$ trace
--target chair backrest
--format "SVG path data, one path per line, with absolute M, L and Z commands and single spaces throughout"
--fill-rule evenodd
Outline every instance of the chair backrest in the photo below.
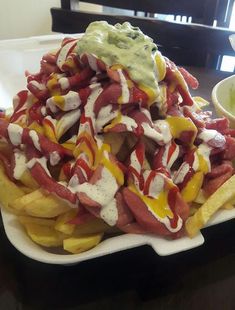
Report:
M 219 2 L 223 2 L 223 6 L 220 6 L 220 12 L 224 6 L 225 8 L 225 2 L 229 1 L 231 0 L 164 0 L 111 0 L 85 0 L 85 2 L 95 4 L 101 5 L 109 7 L 122 9 L 134 11 L 135 16 L 137 12 L 144 12 L 146 17 L 153 17 L 154 13 L 163 14 L 178 15 L 182 16 L 191 17 L 193 23 L 199 23 L 208 25 L 212 25 L 215 18 L 215 16 Z M 78 3 L 84 1 L 72 0 L 61 0 L 61 8 L 66 9 L 72 10 L 78 8 Z
M 51 8 L 52 20 L 52 30 L 65 33 L 73 33 L 84 32 L 89 23 L 98 20 L 105 20 L 112 24 L 128 21 L 134 26 L 140 27 L 143 32 L 152 37 L 159 47 L 163 54 L 171 59 L 179 65 L 187 65 L 202 66 L 210 68 L 216 68 L 220 55 L 235 55 L 230 45 L 228 38 L 232 32 L 226 29 L 216 28 L 209 26 L 194 24 L 189 24 L 170 22 L 153 18 L 109 14 L 89 12 L 84 12 L 71 10 L 71 1 L 70 5 L 67 9 Z M 150 4 L 159 2 L 153 0 L 137 1 L 132 1 L 126 1 L 125 9 L 131 8 L 131 3 L 137 3 L 140 5 L 138 10 L 144 10 L 144 3 L 150 12 L 152 10 Z M 175 3 L 191 2 L 195 3 L 195 1 L 177 1 L 173 0 L 167 1 L 160 1 L 161 2 L 177 2 Z M 120 6 L 121 1 L 112 1 L 112 5 Z M 110 1 L 98 1 L 91 1 L 99 4 Z M 203 1 L 197 0 L 198 4 Z M 187 11 L 181 11 L 182 13 Z

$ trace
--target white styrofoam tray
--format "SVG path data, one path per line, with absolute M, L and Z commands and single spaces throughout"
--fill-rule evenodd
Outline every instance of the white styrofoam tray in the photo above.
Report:
M 109 254 L 147 244 L 151 246 L 157 254 L 162 256 L 169 255 L 191 249 L 204 244 L 204 237 L 200 232 L 195 238 L 191 239 L 187 237 L 175 240 L 168 240 L 161 237 L 150 235 L 142 235 L 126 234 L 119 236 L 113 237 L 102 242 L 94 248 L 86 252 L 79 254 L 69 254 L 67 255 L 51 253 L 33 242 L 26 234 L 23 228 L 17 220 L 16 216 L 8 212 L 2 208 L 1 211 L 4 227 L 7 237 L 14 247 L 22 253 L 30 258 L 44 263 L 68 265 Z M 12 97 L 20 90 L 25 89 L 26 81 L 24 75 L 25 70 L 34 73 L 38 71 L 41 57 L 43 54 L 59 46 L 62 38 L 66 35 L 53 35 L 24 39 L 8 40 L 0 41 L 0 108 L 7 108 L 11 107 L 12 101 Z M 233 210 L 220 210 L 211 220 L 207 226 L 214 225 L 235 218 L 235 209 Z

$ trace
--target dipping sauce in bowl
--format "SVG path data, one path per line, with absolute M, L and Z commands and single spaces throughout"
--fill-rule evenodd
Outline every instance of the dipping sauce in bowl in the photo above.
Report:
M 231 128 L 235 128 L 235 75 L 233 75 L 221 81 L 215 85 L 212 91 L 212 100 L 216 111 L 219 116 L 224 116 L 228 118 L 230 123 Z

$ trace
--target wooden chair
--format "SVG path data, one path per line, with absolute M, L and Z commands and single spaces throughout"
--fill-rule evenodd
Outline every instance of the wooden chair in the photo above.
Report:
M 127 1 L 117 0 L 112 2 L 107 0 L 85 1 L 87 2 L 105 5 L 112 3 L 112 7 L 127 9 L 131 9 L 135 11 L 145 11 L 147 15 L 155 13 L 181 15 L 191 16 L 194 24 L 170 22 L 150 17 L 129 16 L 121 15 L 87 12 L 75 10 L 78 1 L 70 0 L 61 0 L 61 8 L 51 8 L 52 20 L 52 30 L 57 32 L 68 33 L 75 33 L 84 32 L 89 23 L 98 20 L 105 20 L 112 24 L 128 21 L 134 26 L 140 27 L 142 31 L 151 37 L 158 45 L 162 53 L 180 65 L 202 66 L 210 68 L 217 68 L 218 61 L 221 55 L 234 55 L 228 39 L 229 35 L 233 33 L 227 29 L 221 28 L 215 28 L 211 26 L 213 22 L 217 8 L 217 1 L 211 0 L 177 0 L 166 0 L 162 1 L 152 0 L 135 0 Z M 204 23 L 204 25 L 200 24 L 196 24 L 196 22 Z

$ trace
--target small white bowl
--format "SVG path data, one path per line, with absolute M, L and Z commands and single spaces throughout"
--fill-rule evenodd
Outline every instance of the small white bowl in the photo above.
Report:
M 230 128 L 235 128 L 235 75 L 233 75 L 229 77 L 225 79 L 224 79 L 215 85 L 212 91 L 212 100 L 216 111 L 218 115 L 219 116 L 223 116 L 227 117 L 230 123 Z

